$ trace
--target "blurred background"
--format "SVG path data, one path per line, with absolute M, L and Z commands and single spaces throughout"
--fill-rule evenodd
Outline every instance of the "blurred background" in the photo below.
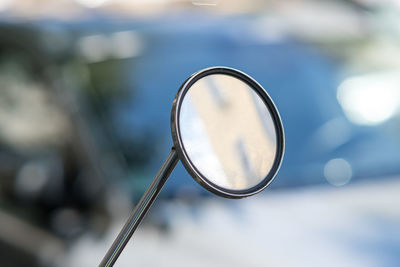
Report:
M 241 200 L 228 200 L 209 194 L 194 181 L 179 163 L 152 209 L 117 262 L 116 266 L 369 266 L 389 267 L 400 264 L 400 0 L 309 0 L 269 1 L 253 0 L 239 1 L 217 0 L 90 0 L 60 1 L 36 0 L 0 0 L 0 244 L 1 266 L 97 266 L 137 202 L 169 153 L 172 143 L 169 118 L 173 99 L 181 83 L 194 72 L 203 68 L 218 65 L 233 67 L 248 73 L 264 86 L 280 111 L 286 134 L 286 152 L 281 171 L 268 189 L 254 197 Z

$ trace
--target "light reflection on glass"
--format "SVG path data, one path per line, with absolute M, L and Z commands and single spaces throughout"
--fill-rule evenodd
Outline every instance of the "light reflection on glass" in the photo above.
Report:
M 337 97 L 340 104 L 349 120 L 355 123 L 365 125 L 376 125 L 387 121 L 397 113 L 400 107 L 400 71 L 395 71 L 393 72 L 383 72 L 349 78 L 344 81 L 338 88 Z
M 328 182 L 333 185 L 336 186 L 341 186 L 345 185 L 350 182 L 350 181 L 352 177 L 352 168 L 350 164 L 345 160 L 341 158 L 336 158 L 338 159 L 333 159 L 327 162 L 324 168 L 324 175 Z
M 206 76 L 195 83 L 186 94 L 180 110 L 180 128 L 183 145 L 190 159 L 195 166 L 208 180 L 221 187 L 233 190 L 245 190 L 259 184 L 268 174 L 273 164 L 276 153 L 276 134 L 272 118 L 267 107 L 255 91 L 242 81 L 227 75 L 218 74 Z

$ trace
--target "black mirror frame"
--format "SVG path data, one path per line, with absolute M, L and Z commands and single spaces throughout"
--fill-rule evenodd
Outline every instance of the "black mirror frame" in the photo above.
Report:
M 263 87 L 251 77 L 241 71 L 231 68 L 218 66 L 204 69 L 197 72 L 190 76 L 181 86 L 173 102 L 171 114 L 171 129 L 174 146 L 179 158 L 186 169 L 194 179 L 198 183 L 209 191 L 220 196 L 234 199 L 247 197 L 258 193 L 263 190 L 273 181 L 281 166 L 283 160 L 285 143 L 283 125 L 278 110 L 270 97 Z M 270 111 L 276 131 L 277 141 L 277 151 L 274 162 L 270 171 L 266 177 L 261 182 L 255 186 L 245 190 L 232 190 L 221 187 L 215 184 L 202 175 L 191 161 L 185 150 L 181 137 L 179 119 L 181 106 L 185 95 L 193 84 L 200 79 L 211 74 L 223 74 L 232 76 L 241 80 L 250 86 L 259 95 Z
M 104 257 L 99 266 L 109 267 L 113 266 L 126 245 L 144 217 L 161 190 L 164 184 L 180 158 L 186 169 L 199 184 L 208 190 L 218 195 L 229 198 L 241 198 L 253 195 L 265 189 L 274 179 L 282 163 L 284 151 L 284 135 L 282 123 L 278 112 L 272 100 L 263 88 L 253 79 L 249 76 L 235 69 L 224 67 L 213 67 L 199 71 L 188 78 L 181 86 L 174 100 L 171 115 L 171 128 L 174 144 L 167 158 L 149 186 L 125 224 Z M 213 74 L 226 74 L 240 79 L 246 83 L 257 92 L 267 106 L 272 116 L 277 132 L 277 153 L 271 170 L 261 183 L 247 190 L 231 190 L 220 187 L 211 182 L 197 170 L 188 157 L 185 150 L 180 136 L 179 125 L 179 115 L 181 104 L 186 93 L 195 82 L 203 77 Z

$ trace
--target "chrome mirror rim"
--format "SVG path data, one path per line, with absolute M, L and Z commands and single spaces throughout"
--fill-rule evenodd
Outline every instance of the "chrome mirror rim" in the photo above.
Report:
M 285 141 L 284 136 L 284 131 L 281 119 L 278 111 L 274 103 L 268 94 L 262 86 L 250 76 L 238 70 L 227 67 L 218 66 L 204 69 L 197 72 L 190 76 L 182 85 L 179 89 L 173 102 L 171 114 L 171 131 L 175 149 L 183 165 L 193 178 L 197 182 L 209 191 L 220 196 L 228 198 L 241 198 L 250 196 L 258 193 L 263 190 L 273 181 L 281 166 L 284 154 Z M 232 190 L 221 187 L 212 182 L 200 172 L 192 162 L 186 152 L 183 144 L 180 132 L 180 121 L 179 123 L 180 109 L 185 95 L 193 84 L 200 79 L 211 74 L 223 74 L 232 76 L 241 80 L 250 86 L 260 97 L 266 105 L 271 114 L 276 131 L 277 141 L 277 151 L 272 168 L 265 178 L 257 185 L 248 189 L 242 190 Z
M 167 179 L 179 160 L 180 159 L 185 168 L 198 183 L 209 191 L 218 195 L 229 198 L 241 198 L 253 195 L 263 190 L 273 181 L 282 163 L 284 148 L 284 135 L 282 123 L 278 112 L 272 100 L 263 88 L 252 78 L 246 74 L 235 69 L 224 67 L 212 67 L 197 72 L 188 78 L 181 86 L 173 102 L 171 117 L 171 128 L 174 145 L 171 150 L 166 160 L 156 175 L 118 235 L 104 257 L 99 266 L 109 267 L 114 265 L 116 261 L 158 195 Z M 212 182 L 202 175 L 191 161 L 186 152 L 182 141 L 179 122 L 180 110 L 185 94 L 195 82 L 204 77 L 213 74 L 225 74 L 239 79 L 248 84 L 256 92 L 266 105 L 269 111 L 275 126 L 277 139 L 277 152 L 271 169 L 267 176 L 259 183 L 254 187 L 244 190 L 234 190 L 223 188 Z

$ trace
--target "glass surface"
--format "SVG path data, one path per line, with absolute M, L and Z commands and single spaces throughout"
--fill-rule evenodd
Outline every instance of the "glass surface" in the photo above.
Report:
M 243 81 L 228 75 L 214 74 L 200 79 L 192 85 L 184 97 L 180 110 L 180 115 L 179 119 L 181 136 L 184 148 L 191 161 L 198 171 L 211 182 L 221 187 L 232 190 L 245 190 L 257 185 L 267 176 L 273 164 L 277 150 L 276 137 L 276 132 L 273 120 L 267 107 L 258 94 Z

